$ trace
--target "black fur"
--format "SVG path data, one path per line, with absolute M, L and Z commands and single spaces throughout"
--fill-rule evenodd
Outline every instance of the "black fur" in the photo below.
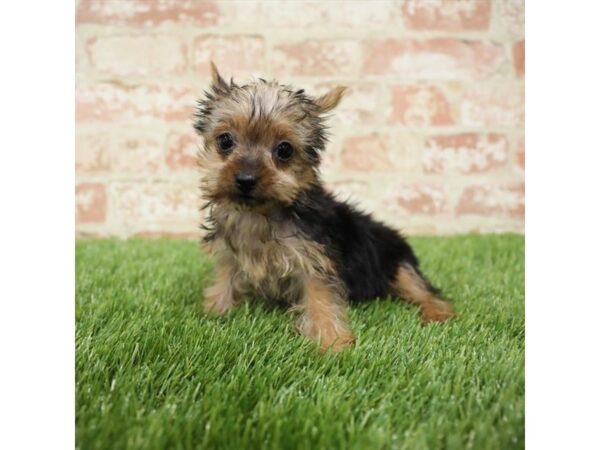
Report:
M 394 294 L 391 290 L 391 285 L 399 267 L 403 264 L 412 266 L 432 293 L 439 294 L 439 290 L 432 286 L 419 270 L 419 262 L 408 242 L 396 231 L 375 220 L 369 215 L 356 210 L 352 205 L 338 200 L 319 185 L 308 191 L 302 193 L 293 205 L 286 209 L 285 213 L 296 225 L 305 234 L 313 240 L 323 245 L 329 257 L 334 263 L 336 270 L 348 289 L 349 300 L 356 301 L 378 298 Z

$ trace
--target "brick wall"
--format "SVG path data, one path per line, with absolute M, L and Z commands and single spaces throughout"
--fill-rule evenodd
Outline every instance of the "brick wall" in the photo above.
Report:
M 351 87 L 332 121 L 333 135 L 322 171 L 327 184 L 344 198 L 351 198 L 380 218 L 404 229 L 409 234 L 435 234 L 508 231 L 523 232 L 524 210 L 524 0 L 304 1 L 80 0 L 76 3 L 76 227 L 79 236 L 197 236 L 198 176 L 194 168 L 194 153 L 199 140 L 191 130 L 191 116 L 196 99 L 209 82 L 209 60 L 215 60 L 223 75 L 241 80 L 250 76 L 273 77 L 319 94 L 336 82 Z

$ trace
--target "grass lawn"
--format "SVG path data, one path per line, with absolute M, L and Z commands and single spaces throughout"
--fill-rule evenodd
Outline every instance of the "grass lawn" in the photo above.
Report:
M 521 235 L 410 238 L 422 262 L 424 272 L 452 298 L 460 317 L 449 323 L 421 327 L 416 309 L 390 298 L 350 308 L 350 320 L 358 342 L 356 348 L 335 356 L 320 356 L 314 345 L 293 332 L 293 317 L 280 311 L 267 311 L 259 305 L 244 305 L 226 319 L 205 318 L 201 313 L 201 292 L 212 276 L 212 263 L 200 253 L 197 242 L 168 240 L 150 241 L 77 241 L 76 288 L 76 440 L 78 449 L 179 449 L 196 448 L 239 449 L 511 449 L 524 447 L 524 240 Z

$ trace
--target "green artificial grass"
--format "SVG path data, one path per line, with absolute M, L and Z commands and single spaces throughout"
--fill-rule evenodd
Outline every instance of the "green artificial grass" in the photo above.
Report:
M 460 317 L 450 322 L 422 327 L 416 309 L 391 298 L 351 307 L 350 320 L 358 342 L 355 348 L 337 355 L 320 355 L 313 344 L 293 331 L 293 316 L 280 311 L 267 311 L 258 304 L 243 305 L 227 318 L 206 318 L 201 312 L 202 289 L 212 278 L 212 263 L 201 254 L 195 241 L 77 241 L 76 253 L 76 444 L 79 449 L 389 449 L 509 449 L 524 448 L 524 239 L 520 235 L 410 238 L 421 259 L 424 271 L 453 300 Z

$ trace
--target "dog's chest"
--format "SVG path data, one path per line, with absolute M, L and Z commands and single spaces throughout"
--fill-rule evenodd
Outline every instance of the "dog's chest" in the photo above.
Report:
M 234 275 L 243 287 L 251 289 L 260 295 L 276 301 L 294 301 L 299 294 L 303 272 L 304 261 L 302 240 L 297 237 L 295 227 L 285 223 L 272 223 L 265 216 L 249 213 L 230 214 L 221 221 L 221 235 L 226 246 L 226 250 L 234 266 Z

